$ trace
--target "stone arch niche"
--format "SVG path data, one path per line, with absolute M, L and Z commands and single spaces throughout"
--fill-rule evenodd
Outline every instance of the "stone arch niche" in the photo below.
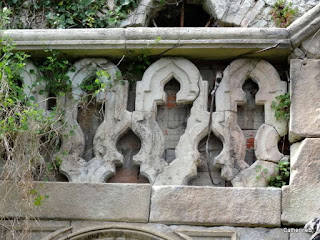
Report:
M 208 136 L 208 135 L 201 139 L 198 145 L 198 149 L 200 153 L 199 165 L 197 163 L 197 176 L 189 181 L 188 185 L 199 186 L 212 185 L 212 184 L 208 170 L 207 158 L 206 153 L 206 144 Z M 209 158 L 210 164 L 209 164 L 214 186 L 224 187 L 227 185 L 225 180 L 221 176 L 221 170 L 216 166 L 214 166 L 213 162 L 214 158 L 218 156 L 221 152 L 223 148 L 223 144 L 221 140 L 212 133 L 211 132 L 209 140 Z
M 176 95 L 180 90 L 180 83 L 173 78 L 164 85 L 164 91 L 166 95 L 166 103 L 162 105 L 157 105 L 156 121 L 161 129 L 164 135 L 165 141 L 165 146 L 164 157 L 165 161 L 169 163 L 175 159 L 175 149 L 181 136 L 185 131 L 187 120 L 190 115 L 190 111 L 192 104 L 177 104 L 176 99 Z
M 246 139 L 246 145 L 247 145 L 245 161 L 251 166 L 256 160 L 254 150 L 254 138 L 258 129 L 264 122 L 264 105 L 257 105 L 255 102 L 255 95 L 259 90 L 259 86 L 255 82 L 248 78 L 243 85 L 242 88 L 246 95 L 246 104 L 239 103 L 237 106 L 237 122 L 244 134 Z
M 167 4 L 164 9 L 154 12 L 153 15 L 149 17 L 149 21 L 148 26 L 151 27 L 203 27 L 215 24 L 214 23 L 212 18 L 203 8 L 201 1 L 182 1 L 175 4 Z M 180 17 L 183 11 L 183 18 Z
M 119 70 L 114 64 L 105 59 L 97 58 L 87 58 L 79 61 L 74 64 L 68 74 L 72 82 L 72 93 L 68 94 L 58 99 L 57 104 L 58 108 L 65 111 L 65 116 L 66 126 L 61 133 L 62 136 L 69 133 L 71 127 L 74 134 L 67 137 L 63 137 L 60 154 L 64 155 L 60 171 L 66 175 L 71 182 L 104 182 L 107 177 L 115 173 L 115 163 L 121 163 L 124 157 L 116 150 L 116 140 L 130 125 L 131 118 L 130 113 L 126 111 L 127 95 L 128 83 L 123 84 L 116 84 L 108 91 L 99 93 L 96 98 L 96 102 L 105 102 L 105 112 L 103 121 L 97 129 L 93 141 L 93 147 L 94 157 L 88 161 L 82 158 L 85 146 L 85 141 L 84 134 L 77 120 L 78 110 L 78 101 L 84 93 L 80 88 L 80 84 L 85 80 L 94 76 L 98 70 L 105 70 L 110 74 L 111 78 L 103 77 L 99 77 L 102 82 L 109 83 L 117 78 L 116 74 Z
M 119 239 L 142 240 L 190 240 L 191 238 L 182 233 L 178 233 L 174 231 L 167 226 L 163 225 L 159 226 L 150 224 L 148 225 L 125 223 L 111 223 L 96 227 L 88 227 L 77 230 L 74 232 L 70 232 L 72 231 L 72 227 L 67 228 L 56 231 L 41 239 L 44 240 L 94 240 L 98 239 L 113 240 Z
M 199 165 L 200 154 L 198 150 L 198 145 L 201 139 L 206 136 L 208 129 L 209 114 L 207 111 L 208 87 L 208 83 L 202 80 L 199 70 L 188 60 L 181 58 L 162 58 L 151 65 L 146 71 L 141 82 L 137 82 L 136 106 L 136 110 L 133 114 L 133 130 L 142 137 L 142 147 L 139 153 L 133 159 L 141 165 L 140 171 L 149 177 L 154 185 L 184 185 L 188 184 L 189 180 L 197 175 L 197 165 Z M 175 158 L 170 164 L 166 163 L 162 157 L 164 150 L 164 136 L 159 126 L 156 121 L 157 105 L 165 104 L 168 99 L 164 90 L 164 86 L 173 78 L 180 83 L 180 89 L 176 95 L 176 104 L 192 104 L 185 131 L 181 137 L 175 150 Z M 226 138 L 222 135 L 227 131 L 219 122 L 221 118 L 221 114 L 215 115 L 214 120 L 211 127 L 214 134 L 222 140 L 223 144 Z M 227 151 L 223 149 L 218 157 L 221 158 L 227 158 Z
M 249 79 L 253 81 L 259 86 L 259 90 L 255 95 L 255 105 L 264 105 L 265 121 L 259 128 L 254 139 L 254 148 L 257 161 L 249 167 L 240 171 L 235 171 L 229 170 L 235 174 L 229 175 L 226 179 L 232 181 L 233 186 L 244 186 L 248 187 L 261 186 L 266 186 L 268 183 L 263 179 L 257 180 L 256 166 L 260 165 L 264 168 L 268 169 L 268 173 L 266 177 L 276 174 L 276 163 L 284 156 L 279 151 L 277 146 L 280 136 L 284 136 L 287 131 L 287 121 L 277 120 L 274 115 L 274 111 L 271 107 L 271 103 L 276 100 L 276 96 L 283 94 L 287 91 L 287 84 L 281 80 L 278 73 L 271 64 L 263 60 L 240 59 L 234 61 L 225 69 L 223 78 L 216 94 L 216 112 L 231 115 L 231 121 L 223 123 L 231 129 L 229 138 L 234 139 L 239 142 L 242 150 L 234 156 L 237 159 L 243 161 L 245 156 L 246 146 L 246 142 L 242 129 L 238 126 L 237 117 L 238 106 L 246 104 L 247 99 L 246 94 L 242 88 L 245 82 Z M 228 150 L 235 153 L 233 145 L 227 145 Z M 216 164 L 226 164 L 217 160 Z M 234 168 L 230 163 L 229 167 Z
M 140 167 L 133 163 L 133 156 L 139 152 L 141 148 L 141 142 L 138 136 L 129 128 L 125 133 L 118 138 L 116 145 L 118 151 L 124 156 L 122 165 L 116 166 L 116 174 L 108 179 L 107 180 L 108 183 L 149 183 L 148 179 L 140 175 Z
M 264 1 L 245 1 L 223 0 L 225 1 L 217 0 L 206 0 L 202 1 L 198 0 L 186 0 L 185 3 L 188 4 L 198 5 L 203 8 L 204 11 L 214 19 L 215 25 L 221 26 L 256 27 L 274 26 L 274 23 L 270 22 L 270 12 L 272 8 L 269 4 Z M 149 26 L 152 19 L 155 15 L 167 7 L 166 4 L 162 4 L 160 1 L 146 0 L 142 0 L 132 14 L 125 20 L 121 23 L 121 27 L 138 26 L 146 27 Z M 166 3 L 175 5 L 177 1 L 166 1 Z M 205 25 L 201 26 L 205 28 Z

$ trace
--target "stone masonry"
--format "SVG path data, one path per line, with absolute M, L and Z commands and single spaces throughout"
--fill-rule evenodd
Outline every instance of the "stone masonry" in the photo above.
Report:
M 72 83 L 72 92 L 57 97 L 56 108 L 65 112 L 66 127 L 59 128 L 60 150 L 53 156 L 62 157 L 60 176 L 55 182 L 33 182 L 34 198 L 42 198 L 40 206 L 29 206 L 14 181 L 1 179 L 0 184 L 0 233 L 0 240 L 92 240 L 96 239 L 115 240 L 257 240 L 305 240 L 310 239 L 311 233 L 303 230 L 304 225 L 315 217 L 320 217 L 320 129 L 319 120 L 320 56 L 319 52 L 320 30 L 320 3 L 315 0 L 292 0 L 292 6 L 299 8 L 299 18 L 285 29 L 274 28 L 270 13 L 274 0 L 222 0 L 186 0 L 185 4 L 201 6 L 212 19 L 213 27 L 162 28 L 151 26 L 150 21 L 166 7 L 158 1 L 142 0 L 135 11 L 120 24 L 125 28 L 103 29 L 62 29 L 12 30 L 0 31 L 0 37 L 11 36 L 18 50 L 28 51 L 31 56 L 21 74 L 25 94 L 34 96 L 44 114 L 50 114 L 51 107 L 47 100 L 48 94 L 38 94 L 45 86 L 37 85 L 33 93 L 30 88 L 42 74 L 34 63 L 46 47 L 60 50 L 74 62 L 67 73 Z M 125 79 L 121 85 L 116 83 L 126 72 L 120 64 L 129 51 L 134 56 L 139 56 L 143 47 L 150 50 L 151 63 L 134 85 Z M 79 100 L 85 93 L 79 85 L 97 77 L 102 82 L 111 85 L 110 89 L 100 92 L 86 112 L 80 109 Z M 281 172 L 278 165 L 281 160 L 290 160 L 290 183 L 281 188 L 269 187 L 270 177 L 278 177 Z M 290 92 L 290 120 L 277 119 L 271 103 L 280 101 L 276 97 Z M 7 161 L 0 145 L 0 172 Z M 97 70 L 107 70 L 110 76 L 97 76 Z M 29 235 L 24 235 L 27 228 Z M 75 134 L 69 135 L 71 129 Z

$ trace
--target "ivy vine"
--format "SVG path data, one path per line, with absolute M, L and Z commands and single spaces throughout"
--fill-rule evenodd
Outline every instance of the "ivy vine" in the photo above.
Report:
M 16 28 L 31 28 L 35 24 L 42 24 L 47 28 L 101 28 L 114 27 L 118 26 L 121 21 L 126 18 L 131 11 L 138 6 L 138 2 L 135 0 L 116 0 L 112 3 L 104 0 L 78 0 L 76 4 L 71 0 L 32 0 L 34 1 L 26 0 L 3 0 L 0 4 L 0 8 L 6 7 L 12 11 L 13 15 L 19 17 L 11 19 L 11 27 Z

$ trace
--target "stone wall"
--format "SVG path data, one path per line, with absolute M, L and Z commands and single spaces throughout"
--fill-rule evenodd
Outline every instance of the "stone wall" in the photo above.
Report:
M 0 187 L 0 214 L 0 240 L 22 239 L 26 228 L 29 235 L 26 239 L 38 240 L 89 239 L 198 239 L 218 240 L 277 239 L 309 239 L 311 234 L 302 229 L 307 222 L 320 215 L 319 200 L 319 154 L 320 150 L 319 115 L 319 88 L 320 64 L 318 47 L 320 23 L 320 3 L 286 29 L 244 28 L 201 28 L 173 29 L 143 28 L 80 30 L 67 30 L 5 31 L 1 35 L 10 35 L 17 44 L 17 49 L 31 51 L 31 60 L 41 54 L 43 42 L 63 51 L 69 56 L 77 59 L 68 74 L 72 82 L 72 93 L 58 97 L 57 106 L 66 112 L 64 120 L 73 127 L 75 135 L 64 139 L 65 130 L 61 130 L 62 142 L 60 152 L 66 152 L 60 170 L 69 182 L 36 182 L 34 187 L 43 196 L 50 196 L 37 207 L 28 207 L 13 182 L 1 180 Z M 96 105 L 83 112 L 78 107 L 78 96 L 83 93 L 79 85 L 86 79 L 94 77 L 97 70 L 108 69 L 111 81 L 115 80 L 119 71 L 115 58 L 119 58 L 128 50 L 136 51 L 146 44 L 153 44 L 150 51 L 155 60 L 145 71 L 135 86 L 128 83 L 118 84 L 95 98 Z M 207 1 L 202 4 L 214 12 L 222 24 L 235 25 L 246 22 L 247 26 L 260 21 L 261 12 L 267 13 L 269 2 L 260 1 Z M 277 163 L 286 156 L 279 150 L 278 143 L 288 132 L 291 143 L 290 156 L 290 184 L 281 188 L 268 187 L 268 177 L 278 175 Z M 290 122 L 277 119 L 271 105 L 277 96 L 286 93 L 289 89 L 291 97 Z M 38 70 L 30 60 L 21 75 L 27 87 L 35 82 L 35 76 L 28 73 Z M 35 98 L 46 113 L 51 112 L 45 101 L 46 95 L 36 94 Z M 294 5 L 306 9 L 317 2 L 294 1 Z M 262 179 L 257 177 L 258 166 L 268 170 Z M 102 117 L 97 109 L 106 102 Z M 159 44 L 154 44 L 154 38 L 163 34 Z M 210 134 L 207 159 L 205 143 Z M 148 20 L 136 18 L 143 27 Z M 211 100 L 215 100 L 211 116 L 210 107 Z M 209 176 L 209 169 L 213 176 L 213 184 Z M 215 95 L 211 96 L 212 91 L 217 85 Z M 107 82 L 106 78 L 100 77 L 101 82 Z
M 182 58 L 162 58 L 151 65 L 146 71 L 141 81 L 137 81 L 135 97 L 135 110 L 131 112 L 127 110 L 128 84 L 115 86 L 109 91 L 96 97 L 96 105 L 92 104 L 83 113 L 77 101 L 83 92 L 78 86 L 102 66 L 106 66 L 112 77 L 119 69 L 111 62 L 104 59 L 87 58 L 77 61 L 70 69 L 77 69 L 68 73 L 73 83 L 72 93 L 58 98 L 56 106 L 66 112 L 64 119 L 76 134 L 69 136 L 64 135 L 69 129 L 61 129 L 61 153 L 67 153 L 62 161 L 61 172 L 72 182 L 149 182 L 156 185 L 181 184 L 185 185 L 198 178 L 196 185 L 208 184 L 209 169 L 215 174 L 216 181 L 222 186 L 231 181 L 234 186 L 265 186 L 269 183 L 264 179 L 256 180 L 256 166 L 261 165 L 269 170 L 268 175 L 276 175 L 276 163 L 284 156 L 279 151 L 277 146 L 280 136 L 287 134 L 286 122 L 276 120 L 271 105 L 277 96 L 287 92 L 286 82 L 282 81 L 276 69 L 269 63 L 265 61 L 242 59 L 234 61 L 225 68 L 220 85 L 215 96 L 215 109 L 211 116 L 212 122 L 210 127 L 213 135 L 211 143 L 211 156 L 207 159 L 204 148 L 209 125 L 208 98 L 209 91 L 208 83 L 213 87 L 216 80 L 214 75 L 219 72 L 214 64 L 211 70 L 205 70 L 204 76 L 210 78 L 203 80 L 200 70 L 190 61 Z M 32 63 L 28 62 L 26 69 L 35 67 Z M 106 106 L 102 114 L 102 102 L 104 98 Z M 43 111 L 50 112 L 47 106 L 43 105 Z M 27 76 L 23 75 L 25 84 L 28 84 Z M 198 169 L 203 177 L 197 177 Z M 102 77 L 100 81 L 109 81 Z

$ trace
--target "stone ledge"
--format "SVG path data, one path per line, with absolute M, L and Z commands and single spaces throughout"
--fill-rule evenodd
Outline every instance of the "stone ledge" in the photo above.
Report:
M 152 191 L 151 205 L 150 222 L 154 222 L 168 224 L 184 224 L 209 226 L 220 225 L 247 226 L 256 226 L 273 227 L 280 226 L 281 204 L 281 189 L 271 188 L 226 188 L 204 187 L 168 186 L 153 186 Z
M 151 188 L 150 184 L 101 184 L 77 183 L 37 182 L 35 189 L 42 195 L 48 195 L 50 198 L 42 200 L 42 205 L 33 209 L 29 212 L 34 218 L 49 219 L 87 220 L 123 221 L 128 222 L 148 222 Z M 10 183 L 6 183 L 0 182 L 0 196 L 6 196 L 5 200 L 2 199 L 0 203 L 0 217 L 13 218 L 25 216 L 27 210 L 23 204 L 16 187 Z
M 33 56 L 43 55 L 42 51 L 48 48 L 57 49 L 61 51 L 70 57 L 81 57 L 90 55 L 92 57 L 104 56 L 117 57 L 127 54 L 127 50 L 134 50 L 133 54 L 140 54 L 142 49 L 149 49 L 152 55 L 158 55 L 169 49 L 164 55 L 186 56 L 214 60 L 239 57 L 244 54 L 248 54 L 252 57 L 258 57 L 280 61 L 285 61 L 291 50 L 289 35 L 286 29 L 274 28 L 235 28 L 227 27 L 225 28 L 124 28 L 102 29 L 52 29 L 30 30 L 12 30 L 0 31 L 0 37 L 5 36 L 11 37 L 14 41 L 17 50 L 32 52 Z M 249 54 L 266 48 L 272 48 L 269 50 L 254 54 Z M 157 44 L 155 40 L 160 37 L 162 38 Z

